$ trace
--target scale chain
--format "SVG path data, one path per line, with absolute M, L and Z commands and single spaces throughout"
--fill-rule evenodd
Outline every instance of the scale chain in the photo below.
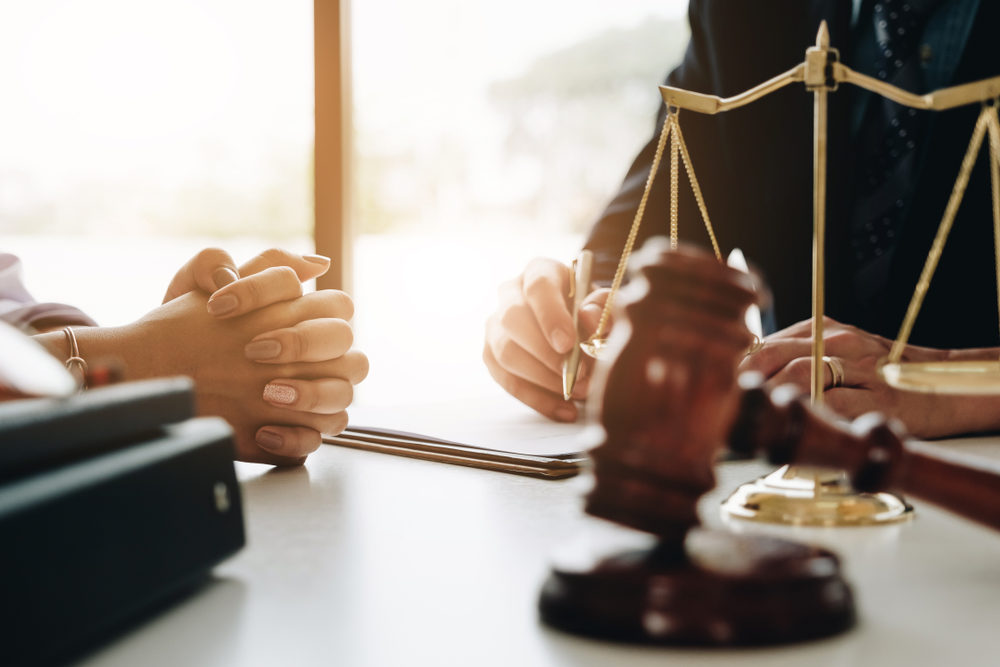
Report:
M 991 128 L 990 159 L 995 166 L 1000 148 L 993 138 L 995 131 L 990 127 L 997 124 L 997 107 L 984 105 L 978 118 L 958 175 L 941 221 L 904 318 L 899 335 L 891 347 L 888 359 L 889 363 L 899 363 L 934 273 L 964 194 L 987 128 Z M 997 205 L 998 197 L 997 169 L 994 165 L 991 169 L 993 176 L 994 225 L 995 231 L 1000 225 L 1000 210 Z
M 998 318 L 998 324 L 1000 324 L 1000 119 L 997 108 L 1000 103 L 1000 99 L 994 101 L 988 120 L 989 142 L 990 153 L 989 158 L 991 173 L 991 185 L 993 210 L 995 265 L 997 278 Z
M 672 249 L 676 249 L 678 241 L 679 162 L 683 162 L 696 201 L 712 245 L 714 253 L 720 264 L 723 260 L 719 246 L 679 123 L 679 110 L 669 109 L 662 128 L 641 199 L 628 234 L 597 328 L 587 342 L 592 342 L 603 338 L 613 305 L 613 301 L 622 283 L 629 259 L 635 243 L 655 177 L 658 171 L 668 139 L 670 140 L 670 244 Z
M 673 132 L 670 143 L 670 248 L 676 251 L 678 239 L 678 208 L 679 150 L 677 138 L 677 125 L 676 120 L 671 120 L 674 124 Z M 673 119 L 674 115 L 670 113 L 669 118 Z
M 691 162 L 686 144 L 679 123 L 676 123 L 675 130 L 676 138 L 679 144 L 681 156 L 701 215 L 711 242 L 715 256 L 721 263 L 723 260 L 719 245 L 710 220 L 707 208 L 696 176 Z M 672 197 L 677 197 L 673 192 Z

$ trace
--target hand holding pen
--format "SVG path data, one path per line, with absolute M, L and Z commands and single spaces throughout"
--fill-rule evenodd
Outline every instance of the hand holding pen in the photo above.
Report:
M 520 275 L 502 285 L 499 290 L 499 306 L 487 321 L 483 359 L 492 377 L 512 396 L 550 418 L 560 421 L 575 421 L 580 411 L 574 400 L 583 400 L 587 394 L 591 361 L 583 354 L 570 400 L 565 399 L 563 392 L 563 367 L 567 356 L 580 340 L 585 338 L 596 329 L 608 289 L 592 290 L 588 281 L 572 281 L 585 288 L 573 291 L 582 297 L 576 310 L 578 327 L 574 325 L 573 304 L 568 298 L 570 287 L 570 267 L 553 259 L 539 258 L 531 261 Z

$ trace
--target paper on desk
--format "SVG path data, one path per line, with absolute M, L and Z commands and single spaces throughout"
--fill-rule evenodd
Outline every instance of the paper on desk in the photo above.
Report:
M 506 397 L 398 406 L 353 406 L 348 409 L 349 419 L 348 429 L 367 428 L 398 431 L 412 437 L 533 456 L 562 457 L 580 453 L 599 443 L 600 432 L 596 426 L 589 427 L 583 423 L 567 424 L 554 422 L 528 408 Z

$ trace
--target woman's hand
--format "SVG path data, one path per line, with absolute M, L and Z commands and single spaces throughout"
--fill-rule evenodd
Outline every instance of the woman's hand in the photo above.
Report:
M 164 303 L 190 291 L 199 290 L 209 295 L 222 288 L 246 276 L 258 273 L 268 268 L 279 267 L 288 267 L 294 271 L 299 280 L 303 282 L 323 275 L 330 268 L 330 259 L 320 255 L 300 255 L 279 249 L 267 249 L 237 269 L 233 260 L 227 252 L 218 248 L 208 248 L 199 252 L 180 269 L 172 280 L 162 301 Z M 231 314 L 241 314 L 252 309 L 251 304 L 244 303 L 240 312 L 234 312 Z
M 353 387 L 367 375 L 368 360 L 361 352 L 350 350 L 349 325 L 345 322 L 353 314 L 353 305 L 346 293 L 324 290 L 259 308 L 243 316 L 219 318 L 209 314 L 205 295 L 191 291 L 164 304 L 135 323 L 121 328 L 80 328 L 76 330 L 82 354 L 87 358 L 117 357 L 125 366 L 130 379 L 182 374 L 195 379 L 198 413 L 225 417 L 235 429 L 237 459 L 277 464 L 298 464 L 321 444 L 320 433 L 339 433 L 347 423 L 345 409 L 353 398 Z M 253 359 L 252 341 L 275 340 L 293 349 L 263 361 Z
M 824 404 L 846 418 L 854 418 L 868 412 L 875 411 L 900 419 L 913 436 L 929 438 L 993 429 L 1000 425 L 1000 400 L 987 397 L 936 395 L 898 390 L 889 386 L 876 371 L 879 361 L 887 356 L 893 341 L 825 317 L 824 322 L 824 354 L 839 361 L 843 369 L 843 378 L 838 386 L 833 386 L 833 375 L 829 364 L 824 364 Z M 763 346 L 741 362 L 740 371 L 759 371 L 774 385 L 792 383 L 809 393 L 811 385 L 812 337 L 812 320 L 805 320 L 765 338 Z M 968 358 L 985 357 L 990 350 L 953 351 L 907 345 L 902 356 L 903 361 L 924 362 L 953 359 L 960 355 Z
M 353 397 L 353 387 L 367 375 L 368 361 L 364 354 L 350 348 L 354 338 L 348 321 L 353 314 L 353 302 L 345 293 L 330 289 L 303 295 L 301 282 L 321 275 L 329 268 L 330 259 L 316 255 L 301 256 L 278 250 L 267 250 L 237 269 L 226 252 L 212 248 L 199 253 L 178 272 L 168 289 L 164 304 L 133 324 L 117 328 L 75 327 L 81 355 L 92 362 L 119 361 L 128 380 L 183 374 L 195 379 L 198 414 L 226 417 L 235 430 L 236 456 L 242 460 L 286 465 L 300 463 L 321 444 L 321 433 L 338 434 L 347 424 L 345 409 Z M 66 359 L 65 335 L 58 331 L 33 336 L 56 357 Z
M 208 312 L 218 318 L 235 318 L 274 304 L 302 297 L 301 282 L 320 276 L 329 269 L 330 259 L 319 255 L 300 255 L 277 249 L 269 249 L 237 268 L 228 253 L 215 247 L 200 252 L 177 273 L 167 291 L 164 303 L 190 291 L 198 290 L 211 295 L 206 305 Z M 247 359 L 264 364 L 287 364 L 301 362 L 321 362 L 346 355 L 353 341 L 349 313 L 334 317 L 324 317 L 303 321 L 280 330 L 264 332 L 245 342 L 244 353 Z M 302 379 L 288 378 L 268 384 L 264 393 L 265 400 L 273 407 L 324 414 L 332 409 L 343 389 L 340 377 Z M 280 447 L 285 453 L 297 451 L 307 455 L 321 444 L 321 430 L 275 423 L 261 427 L 256 434 L 256 441 L 262 448 L 272 450 Z M 358 363 L 361 356 L 367 370 L 367 359 L 357 351 L 349 353 Z M 341 425 L 324 431 L 335 435 L 343 429 Z

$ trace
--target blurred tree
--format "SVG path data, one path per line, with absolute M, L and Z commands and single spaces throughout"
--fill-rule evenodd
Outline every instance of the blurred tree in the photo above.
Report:
M 355 211 L 362 233 L 378 233 L 416 227 L 422 232 L 453 229 L 547 229 L 558 233 L 584 230 L 619 183 L 632 157 L 649 135 L 659 98 L 657 87 L 666 71 L 680 59 L 689 36 L 686 19 L 647 19 L 631 29 L 608 29 L 570 46 L 538 57 L 518 76 L 489 84 L 481 110 L 456 112 L 445 99 L 424 100 L 420 112 L 451 119 L 429 130 L 407 125 L 405 115 L 393 115 L 380 126 L 370 102 L 358 101 L 355 151 Z

